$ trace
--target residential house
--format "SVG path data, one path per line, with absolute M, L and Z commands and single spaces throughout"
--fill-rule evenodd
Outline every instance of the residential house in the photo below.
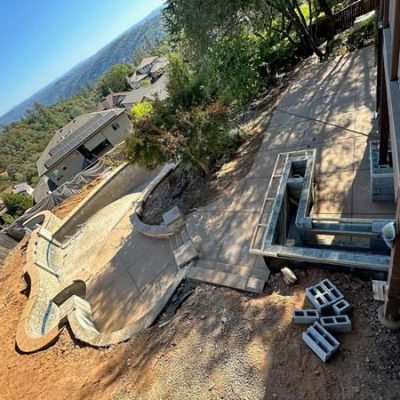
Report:
M 160 100 L 165 100 L 168 96 L 167 89 L 168 79 L 168 75 L 164 74 L 153 84 L 139 88 L 128 93 L 128 94 L 122 102 L 122 106 L 124 106 L 126 110 L 130 111 L 134 104 L 140 103 L 146 101 L 152 102 L 157 98 Z
M 136 69 L 135 73 L 130 77 L 129 76 L 128 81 L 133 90 L 138 89 L 142 86 L 142 82 L 146 79 L 148 79 L 154 84 L 167 70 L 169 62 L 167 57 L 161 56 L 153 56 L 151 57 L 147 57 L 142 60 Z
M 169 66 L 169 61 L 167 57 L 161 56 L 163 57 L 158 57 L 153 64 L 152 69 L 151 67 L 150 74 L 153 82 L 155 82 L 160 77 L 167 72 L 168 64 Z
M 111 93 L 105 97 L 105 99 L 97 104 L 96 109 L 98 111 L 102 111 L 109 110 L 114 108 L 121 107 L 121 104 L 129 92 L 117 92 L 115 93 Z
M 26 182 L 22 182 L 24 183 L 17 184 L 14 189 L 14 193 L 28 195 L 28 196 L 32 196 L 33 192 L 33 188 Z
M 63 128 L 57 131 L 37 162 L 37 166 L 39 177 L 48 177 L 48 187 L 52 190 L 70 180 L 80 172 L 84 170 L 98 160 L 98 158 L 122 142 L 131 130 L 131 123 L 124 109 L 113 109 L 105 111 L 90 113 L 76 118 Z

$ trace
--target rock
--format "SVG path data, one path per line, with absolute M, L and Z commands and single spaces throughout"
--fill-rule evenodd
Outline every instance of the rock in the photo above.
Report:
M 362 285 L 356 282 L 352 282 L 351 285 L 351 289 L 355 291 L 357 291 L 361 289 L 362 287 Z
M 360 393 L 360 388 L 358 386 L 354 386 L 353 388 L 355 393 Z
M 283 278 L 286 284 L 291 285 L 295 284 L 297 280 L 297 278 L 293 271 L 289 268 L 287 267 L 283 267 L 285 268 L 282 268 L 281 272 L 283 276 Z

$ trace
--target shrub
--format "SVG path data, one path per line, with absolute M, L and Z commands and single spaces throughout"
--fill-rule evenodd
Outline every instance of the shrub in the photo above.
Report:
M 347 51 L 347 47 L 346 47 L 344 38 L 340 36 L 336 38 L 331 40 L 327 43 L 326 50 L 328 56 L 334 56 L 332 57 L 338 56 L 345 53 Z
M 375 22 L 374 17 L 370 17 L 361 23 L 352 30 L 349 34 L 347 40 L 347 45 L 349 49 L 354 50 L 363 47 L 365 44 L 365 42 L 373 37 L 375 32 Z
M 132 74 L 133 70 L 131 65 L 125 64 L 116 64 L 109 70 L 98 80 L 96 88 L 99 95 L 102 96 L 106 96 L 110 94 L 110 90 L 114 92 L 118 92 L 127 90 L 131 89 L 126 78 L 128 75 Z
M 249 101 L 257 92 L 261 82 L 260 67 L 263 63 L 260 53 L 259 37 L 249 34 L 241 33 L 231 38 L 224 38 L 215 43 L 210 52 L 207 62 L 210 64 L 208 68 L 204 68 L 209 76 L 208 83 L 211 86 L 209 92 L 215 91 L 222 100 L 226 103 L 234 103 L 243 104 Z
M 31 197 L 21 194 L 15 193 L 3 194 L 3 199 L 4 203 L 8 210 L 8 214 L 15 218 L 16 218 L 24 214 L 24 212 L 33 206 L 33 202 Z
M 4 224 L 7 225 L 12 225 L 14 223 L 15 219 L 15 218 L 10 215 L 11 214 L 6 213 L 4 214 L 0 217 Z
M 134 132 L 126 141 L 126 151 L 131 162 L 136 162 L 147 168 L 154 168 L 168 161 L 180 161 L 195 166 L 207 174 L 210 172 L 210 167 L 218 156 L 224 151 L 229 141 L 229 136 L 227 132 L 228 116 L 226 109 L 221 103 L 216 103 L 206 106 L 196 106 L 189 110 L 172 108 L 170 103 L 156 102 L 152 113 L 144 118 L 134 121 Z
M 140 87 L 147 87 L 151 85 L 152 83 L 150 78 L 147 78 L 143 79 L 140 83 Z
M 183 59 L 178 53 L 172 53 L 169 57 L 170 62 L 168 71 L 169 79 L 168 87 L 169 101 L 173 107 L 178 108 L 190 109 L 192 107 L 207 103 L 212 99 L 207 92 L 207 85 L 204 70 L 194 71 Z
M 134 120 L 138 120 L 143 118 L 147 116 L 152 112 L 153 108 L 153 107 L 152 103 L 148 102 L 141 102 L 143 103 L 138 103 L 134 105 L 131 109 L 131 114 Z

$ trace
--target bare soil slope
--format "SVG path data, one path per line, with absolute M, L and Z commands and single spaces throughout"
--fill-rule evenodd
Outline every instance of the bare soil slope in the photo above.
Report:
M 106 349 L 98 350 L 73 342 L 65 330 L 57 344 L 45 351 L 31 355 L 21 355 L 16 351 L 14 341 L 16 326 L 25 301 L 25 295 L 19 292 L 25 288 L 19 272 L 24 259 L 24 242 L 9 259 L 0 276 L 0 335 L 3 339 L 0 343 L 0 399 L 19 399 L 24 398 L 50 400 L 113 399 L 117 400 L 140 399 L 343 399 L 398 399 L 400 391 L 399 334 L 390 332 L 380 326 L 376 317 L 377 302 L 372 301 L 371 284 L 343 274 L 319 270 L 296 271 L 301 279 L 296 287 L 288 288 L 279 275 L 275 275 L 262 296 L 255 297 L 231 290 L 203 285 L 185 288 L 182 292 L 192 293 L 174 314 L 179 295 L 156 323 L 134 340 Z M 343 291 L 354 307 L 353 318 L 354 332 L 340 337 L 341 350 L 329 364 L 322 364 L 301 341 L 302 327 L 291 324 L 291 311 L 304 305 L 304 288 L 325 277 L 331 278 Z

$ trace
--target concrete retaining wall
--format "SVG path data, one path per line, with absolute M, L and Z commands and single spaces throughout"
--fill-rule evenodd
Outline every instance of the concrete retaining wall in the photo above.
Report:
M 85 200 L 64 219 L 64 222 L 54 234 L 55 239 L 61 242 L 64 241 L 65 237 L 71 235 L 75 232 L 78 225 L 82 224 L 86 221 L 98 211 L 108 205 L 127 194 L 132 193 L 134 189 L 139 187 L 155 175 L 159 171 L 150 171 L 133 164 L 126 163 L 120 166 L 108 176 L 104 180 Z

